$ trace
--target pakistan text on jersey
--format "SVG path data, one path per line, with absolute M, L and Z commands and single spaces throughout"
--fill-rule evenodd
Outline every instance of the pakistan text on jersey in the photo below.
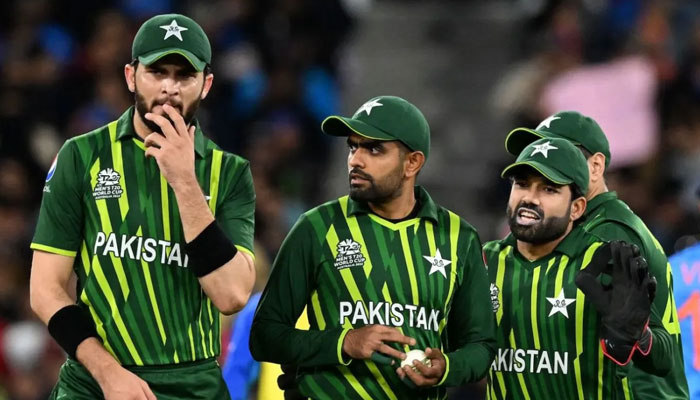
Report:
M 371 301 L 366 304 L 359 301 L 354 303 L 347 301 L 341 301 L 339 304 L 339 322 L 342 327 L 348 320 L 354 327 L 359 321 L 365 325 L 376 324 L 390 326 L 401 327 L 405 324 L 412 328 L 416 328 L 438 332 L 440 310 L 432 309 L 428 311 L 425 307 L 413 305 L 406 305 L 398 303 L 376 302 Z
M 182 251 L 179 243 L 173 243 L 169 241 L 139 236 L 133 236 L 121 235 L 119 239 L 115 233 L 106 234 L 98 231 L 94 246 L 93 254 L 98 255 L 106 256 L 110 254 L 115 257 L 124 258 L 126 257 L 133 260 L 142 260 L 146 262 L 152 262 L 158 259 L 161 264 L 174 265 L 181 267 L 187 268 L 189 259 L 187 255 Z
M 515 372 L 519 373 L 526 372 L 531 373 L 564 374 L 568 374 L 568 352 L 551 351 L 530 349 L 499 348 L 493 362 L 491 367 L 494 371 L 505 372 Z

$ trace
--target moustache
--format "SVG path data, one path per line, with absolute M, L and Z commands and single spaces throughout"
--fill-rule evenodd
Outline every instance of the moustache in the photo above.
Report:
M 365 173 L 357 168 L 353 168 L 349 173 L 350 180 L 354 177 L 359 177 L 359 178 L 367 180 L 371 182 L 373 179 L 370 175 Z
M 515 209 L 513 215 L 517 214 L 521 209 L 525 209 L 531 211 L 535 213 L 542 219 L 544 219 L 544 211 L 539 207 L 531 203 L 522 202 L 518 204 L 518 205 Z

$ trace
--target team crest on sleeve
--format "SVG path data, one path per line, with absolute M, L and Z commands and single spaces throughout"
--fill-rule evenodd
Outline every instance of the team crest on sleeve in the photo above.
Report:
M 497 312 L 500 307 L 500 303 L 498 299 L 500 290 L 499 289 L 494 283 L 491 283 L 490 288 L 490 296 L 492 303 L 493 313 Z
M 96 200 L 112 198 L 119 198 L 123 192 L 120 182 L 121 177 L 119 173 L 111 168 L 105 168 L 98 173 L 97 182 L 93 191 L 93 195 Z
M 346 239 L 341 241 L 337 245 L 337 255 L 335 259 L 334 265 L 338 270 L 351 267 L 359 266 L 363 266 L 366 260 L 361 251 L 361 245 L 352 239 Z

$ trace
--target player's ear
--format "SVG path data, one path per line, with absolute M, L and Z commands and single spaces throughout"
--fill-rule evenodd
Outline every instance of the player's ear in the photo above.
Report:
M 213 73 L 209 72 L 205 72 L 204 79 L 204 84 L 201 95 L 201 100 L 205 99 L 207 96 L 212 86 L 214 77 Z
M 603 179 L 604 174 L 605 170 L 605 157 L 602 153 L 598 152 L 588 158 L 587 161 L 591 183 L 595 183 Z
M 571 205 L 571 209 L 570 220 L 575 221 L 582 217 L 585 211 L 587 204 L 586 198 L 583 196 L 573 200 Z
M 133 93 L 135 92 L 135 80 L 136 66 L 131 63 L 124 65 L 124 74 L 127 86 L 129 91 Z
M 405 162 L 405 177 L 413 177 L 418 175 L 423 166 L 425 162 L 425 156 L 423 152 L 419 151 L 413 151 L 406 154 L 404 164 Z

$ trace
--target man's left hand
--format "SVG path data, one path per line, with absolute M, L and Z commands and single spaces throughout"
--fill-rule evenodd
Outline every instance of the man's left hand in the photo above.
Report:
M 173 189 L 179 184 L 196 181 L 194 166 L 194 142 L 195 126 L 188 127 L 177 109 L 168 104 L 163 104 L 162 108 L 169 118 L 153 113 L 146 113 L 145 118 L 154 122 L 161 128 L 162 134 L 155 132 L 148 135 L 144 141 L 146 148 L 145 157 L 153 157 L 157 162 L 161 172 Z
M 407 379 L 418 387 L 429 387 L 437 385 L 443 377 L 446 369 L 446 361 L 444 356 L 440 349 L 434 348 L 427 348 L 425 351 L 426 356 L 431 362 L 431 366 L 425 365 L 417 360 L 413 360 L 413 364 L 417 370 L 417 372 L 407 365 L 402 368 L 397 368 L 396 371 L 400 378 L 405 381 Z

